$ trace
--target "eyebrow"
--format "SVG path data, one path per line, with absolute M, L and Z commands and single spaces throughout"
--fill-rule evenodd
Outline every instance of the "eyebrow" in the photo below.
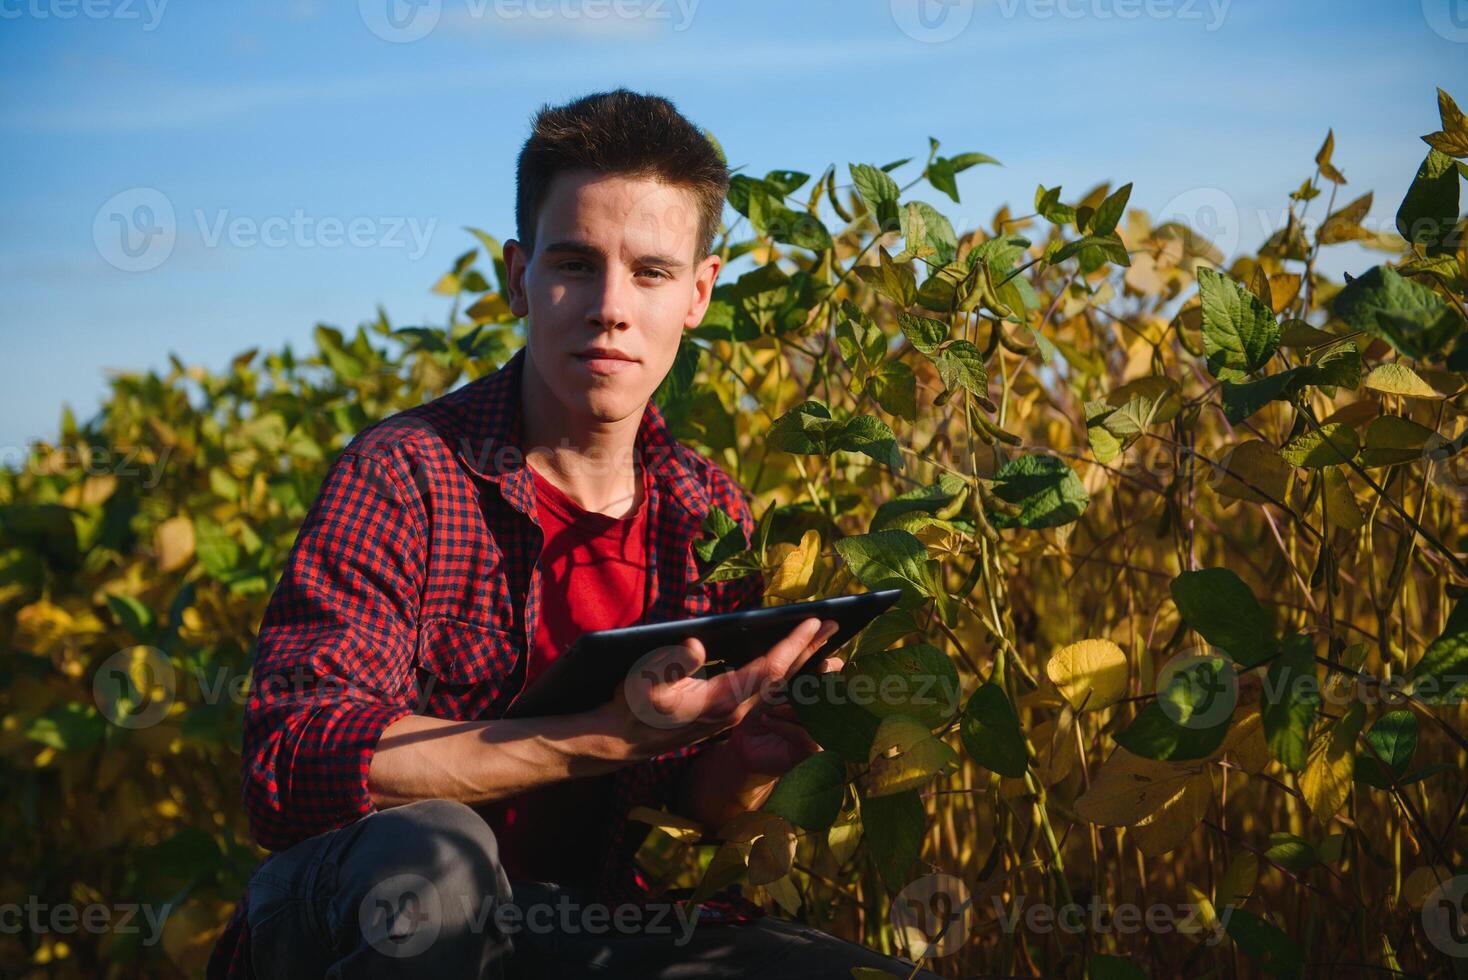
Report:
M 543 248 L 546 253 L 569 253 L 601 259 L 605 256 L 601 249 L 590 243 L 579 240 L 567 240 L 548 244 Z M 635 257 L 638 264 L 664 266 L 674 268 L 681 268 L 686 264 L 672 256 L 650 253 Z

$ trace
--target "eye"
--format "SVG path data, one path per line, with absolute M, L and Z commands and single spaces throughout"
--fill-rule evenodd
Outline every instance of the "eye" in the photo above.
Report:
M 582 271 L 589 268 L 589 264 L 581 259 L 569 259 L 558 263 L 558 268 L 563 271 L 572 272 Z M 579 268 L 570 268 L 574 266 Z
M 650 273 L 654 278 L 671 279 L 671 275 L 664 270 L 656 268 L 647 268 L 645 269 L 639 270 L 639 273 Z

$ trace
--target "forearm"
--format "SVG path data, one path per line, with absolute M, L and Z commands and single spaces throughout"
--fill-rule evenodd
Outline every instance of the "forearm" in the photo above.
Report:
M 675 806 L 679 814 L 698 821 L 711 831 L 716 831 L 741 813 L 758 809 L 768 798 L 779 778 L 763 774 L 749 774 L 733 760 L 729 744 L 722 742 L 707 748 L 691 763 L 680 781 L 675 794 Z
M 448 799 L 475 805 L 511 796 L 543 785 L 573 778 L 606 774 L 629 764 L 622 747 L 598 727 L 592 715 L 582 714 L 565 716 L 466 722 L 411 715 L 395 721 L 382 733 L 368 770 L 368 789 L 375 807 L 381 809 L 431 798 Z

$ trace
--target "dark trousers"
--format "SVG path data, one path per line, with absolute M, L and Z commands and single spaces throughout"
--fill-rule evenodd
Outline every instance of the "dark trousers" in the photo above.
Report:
M 592 902 L 583 890 L 542 882 L 510 882 L 501 866 L 494 830 L 469 806 L 445 800 L 427 800 L 374 813 L 345 827 L 312 837 L 275 856 L 254 874 L 247 888 L 251 958 L 259 976 L 279 980 L 310 977 L 353 978 L 424 977 L 434 980 L 584 977 L 631 978 L 714 978 L 760 976 L 764 980 L 838 978 L 850 980 L 853 966 L 876 967 L 906 979 L 913 964 L 772 915 L 742 925 L 700 924 L 672 903 L 612 908 Z M 916 977 L 936 978 L 924 969 Z

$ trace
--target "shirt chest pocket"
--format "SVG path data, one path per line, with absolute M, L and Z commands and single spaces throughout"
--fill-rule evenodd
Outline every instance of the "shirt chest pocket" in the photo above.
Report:
M 519 634 L 476 624 L 450 617 L 433 616 L 420 623 L 414 661 L 415 712 L 427 716 L 459 720 L 473 720 L 497 717 L 496 713 L 515 692 L 517 685 L 515 666 L 524 656 L 524 639 Z

